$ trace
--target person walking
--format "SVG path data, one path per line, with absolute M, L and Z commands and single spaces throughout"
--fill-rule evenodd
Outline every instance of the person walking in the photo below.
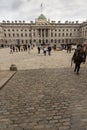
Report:
M 71 53 L 71 44 L 67 44 L 67 54 L 68 52 Z
M 38 46 L 37 50 L 38 48 L 38 54 L 40 54 L 40 46 Z
M 30 44 L 28 44 L 27 49 L 28 49 L 28 53 L 30 53 Z
M 48 46 L 48 54 L 50 57 L 51 53 L 51 48 L 52 47 Z
M 80 68 L 80 66 L 82 62 L 85 63 L 85 55 L 82 48 L 80 47 L 78 47 L 75 51 L 73 55 L 72 60 L 73 61 L 75 65 L 74 72 L 77 72 L 75 73 L 79 74 Z
M 44 46 L 43 51 L 45 56 L 46 56 L 47 48 L 45 47 Z

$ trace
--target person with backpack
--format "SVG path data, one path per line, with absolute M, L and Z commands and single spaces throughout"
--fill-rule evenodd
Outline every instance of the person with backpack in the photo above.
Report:
M 44 56 L 46 56 L 47 48 L 45 46 L 43 49 Z
M 85 55 L 82 48 L 80 47 L 78 47 L 75 51 L 73 55 L 72 60 L 73 61 L 75 65 L 74 72 L 77 72 L 75 73 L 79 74 L 80 68 L 81 63 L 84 62 L 85 64 Z
M 39 45 L 37 49 L 38 49 L 38 54 L 40 54 L 40 51 L 41 49 Z
M 50 57 L 51 53 L 51 48 L 52 47 L 48 46 L 48 54 Z

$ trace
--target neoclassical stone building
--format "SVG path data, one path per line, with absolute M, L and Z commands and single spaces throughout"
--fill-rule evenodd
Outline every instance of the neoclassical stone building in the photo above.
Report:
M 34 21 L 36 22 L 31 21 L 30 23 L 26 23 L 25 21 L 11 21 L 13 22 L 7 21 L 2 21 L 0 24 L 0 44 L 8 45 L 11 44 L 37 44 L 35 45 L 42 44 L 50 44 L 52 45 L 57 44 L 55 45 L 60 46 L 62 44 L 72 43 L 76 43 L 80 42 L 82 43 L 87 40 L 87 22 L 79 23 L 78 21 L 74 22 L 65 21 L 65 23 L 61 23 L 61 21 L 56 22 L 54 21 L 47 20 L 47 18 L 42 14 Z

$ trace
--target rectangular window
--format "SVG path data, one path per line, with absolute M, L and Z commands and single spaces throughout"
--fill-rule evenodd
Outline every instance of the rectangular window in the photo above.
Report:
M 51 37 L 53 37 L 53 33 L 51 31 Z
M 28 40 L 26 40 L 26 43 L 28 43 Z
M 64 43 L 64 39 L 62 39 L 62 43 Z
M 58 40 L 58 43 L 60 43 L 60 40 Z
M 21 33 L 21 37 L 23 37 L 23 33 Z
M 68 33 L 66 33 L 66 38 L 68 35 Z
M 10 38 L 11 36 L 11 34 L 7 34 L 9 35 Z
M 62 35 L 64 38 L 64 33 Z
M 55 32 L 55 37 L 57 37 L 57 34 Z
M 35 38 L 35 31 L 33 35 L 34 35 Z
M 70 33 L 70 36 L 72 36 L 72 33 Z
M 51 43 L 53 43 L 53 39 L 51 39 Z
M 22 40 L 22 43 L 24 43 L 24 40 Z
M 17 37 L 19 37 L 19 34 L 17 32 Z
M 13 32 L 13 37 L 15 37 L 15 34 Z
M 5 42 L 7 43 L 7 39 Z
M 6 38 L 6 33 L 4 35 Z
M 57 40 L 55 38 L 55 43 L 57 43 Z
M 27 33 L 25 33 L 25 37 L 27 37 Z
M 60 32 L 59 34 L 59 38 L 61 36 Z
M 34 41 L 35 42 L 36 42 L 35 38 Z
M 29 33 L 29 37 L 31 37 L 31 33 Z

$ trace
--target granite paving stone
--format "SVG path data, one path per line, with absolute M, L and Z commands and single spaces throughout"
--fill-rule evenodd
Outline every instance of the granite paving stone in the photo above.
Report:
M 86 130 L 87 128 L 87 71 L 87 62 L 86 64 L 81 66 L 81 70 L 79 75 L 78 75 L 73 72 L 73 68 L 70 67 L 70 60 L 73 53 L 72 52 L 69 56 L 65 51 L 61 52 L 53 52 L 53 54 L 51 58 L 47 56 L 45 60 L 45 58 L 42 53 L 39 57 L 37 53 L 32 51 L 30 55 L 26 52 L 15 54 L 16 53 L 13 54 L 14 60 L 17 63 L 18 54 L 20 58 L 18 66 L 18 70 L 15 74 L 5 85 L 0 91 L 0 130 Z M 0 65 L 3 64 L 3 66 L 1 66 L 2 70 L 5 69 L 7 70 L 10 64 L 4 65 L 5 61 L 1 58 Z M 28 54 L 30 58 L 29 60 L 25 59 L 25 63 L 20 59 L 29 57 L 28 56 Z M 8 61 L 11 59 L 12 55 L 10 55 L 8 50 L 7 49 L 7 54 L 11 56 L 6 60 Z M 56 58 L 61 59 L 59 63 L 55 60 L 58 59 Z M 29 66 L 26 66 L 26 61 L 29 65 L 29 61 L 31 61 Z M 36 56 L 36 65 L 34 58 L 32 58 Z M 65 55 L 66 59 L 63 56 Z M 62 63 L 63 58 L 64 60 Z M 52 58 L 55 57 L 54 59 Z M 40 61 L 41 58 L 41 63 Z M 25 65 L 25 70 L 24 68 Z

